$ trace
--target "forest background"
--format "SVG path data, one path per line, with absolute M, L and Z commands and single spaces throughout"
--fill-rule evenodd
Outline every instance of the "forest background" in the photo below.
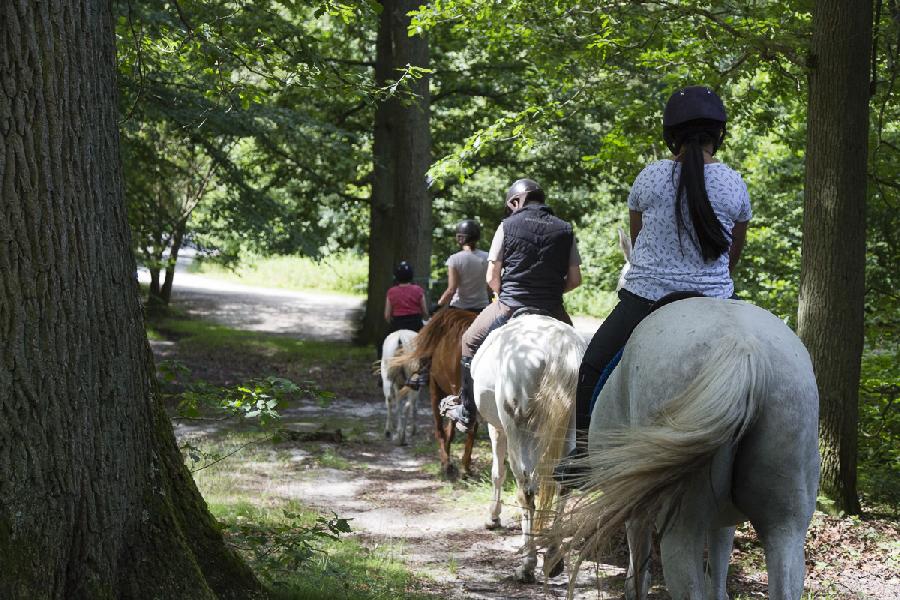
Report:
M 541 181 L 557 214 L 574 223 L 583 259 L 584 285 L 567 299 L 569 311 L 604 316 L 613 304 L 612 290 L 622 264 L 615 229 L 627 226 L 626 198 L 632 181 L 647 162 L 667 156 L 659 125 L 665 98 L 679 86 L 703 83 L 719 91 L 729 111 L 728 136 L 719 156 L 745 177 L 754 208 L 746 249 L 735 277 L 738 293 L 797 326 L 808 114 L 808 49 L 812 38 L 811 1 L 702 2 L 646 1 L 589 3 L 512 0 L 500 3 L 437 0 L 422 8 L 415 2 L 325 2 L 193 0 L 117 2 L 118 68 L 125 186 L 136 257 L 152 271 L 151 304 L 169 302 L 178 252 L 189 244 L 229 269 L 263 264 L 272 257 L 301 256 L 322 261 L 336 290 L 368 294 L 367 316 L 359 331 L 362 342 L 379 338 L 381 305 L 393 266 L 401 259 L 412 261 L 425 288 L 445 277 L 444 259 L 455 250 L 452 231 L 459 218 L 478 218 L 487 241 L 502 217 L 502 193 L 513 180 L 526 176 Z M 876 2 L 870 69 L 865 281 L 865 347 L 860 388 L 860 487 L 869 500 L 896 504 L 900 495 L 900 420 L 894 407 L 898 387 L 897 216 L 900 138 L 896 84 L 900 46 L 900 5 L 891 0 Z

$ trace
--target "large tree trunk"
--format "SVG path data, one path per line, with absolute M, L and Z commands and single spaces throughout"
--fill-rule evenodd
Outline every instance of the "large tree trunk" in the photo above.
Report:
M 0 215 L 0 476 L 0 598 L 85 600 L 123 598 L 211 599 L 252 597 L 260 590 L 254 576 L 226 545 L 181 459 L 170 424 L 154 396 L 154 368 L 145 336 L 123 198 L 117 128 L 114 33 L 110 2 L 101 0 L 61 0 L 51 3 L 9 0 L 0 5 L 0 70 L 3 74 L 3 92 L 0 96 L 0 178 L 3 200 Z
M 376 108 L 373 145 L 373 178 L 370 205 L 369 273 L 366 308 L 360 337 L 362 341 L 379 342 L 386 328 L 383 316 L 386 290 L 391 286 L 393 269 L 400 260 L 406 260 L 414 266 L 416 282 L 427 288 L 430 271 L 431 249 L 431 201 L 425 186 L 425 176 L 430 164 L 430 99 L 428 78 L 424 77 L 409 84 L 409 90 L 417 96 L 413 102 L 402 102 L 393 96 L 382 101 Z M 418 7 L 418 3 L 398 0 L 383 0 L 376 45 L 375 77 L 376 85 L 381 88 L 400 77 L 407 64 L 427 68 L 429 59 L 427 39 L 423 36 L 410 37 L 407 32 L 410 20 L 406 13 Z
M 368 252 L 368 278 L 366 307 L 361 335 L 362 341 L 379 342 L 386 327 L 383 317 L 386 291 L 392 282 L 392 272 L 395 260 L 394 246 L 396 237 L 396 227 L 393 180 L 393 154 L 392 146 L 399 101 L 394 97 L 389 97 L 376 106 L 373 136 L 373 172 L 370 202 L 370 222 Z M 385 0 L 380 17 L 376 41 L 375 83 L 378 88 L 384 88 L 394 75 L 393 45 L 391 20 L 393 0 Z
M 799 317 L 799 333 L 810 352 L 816 372 L 820 396 L 820 446 L 823 457 L 821 491 L 835 502 L 835 509 L 856 515 L 860 510 L 856 487 L 858 390 L 864 334 L 865 211 L 867 174 L 869 67 L 872 38 L 872 0 L 818 0 L 814 6 L 808 114 L 808 126 Z
M 417 283 L 427 290 L 429 285 L 431 260 L 432 217 L 430 196 L 426 184 L 426 175 L 431 163 L 430 108 L 429 78 L 425 76 L 410 82 L 409 88 L 416 98 L 415 102 L 402 104 L 399 111 L 393 147 L 394 155 L 394 187 L 396 195 L 395 212 L 399 216 L 396 242 L 397 260 L 406 260 L 413 266 Z M 407 33 L 410 23 L 409 12 L 419 8 L 419 0 L 400 0 L 397 4 L 393 20 L 395 63 L 399 70 L 409 65 L 427 68 L 429 63 L 429 51 L 428 40 L 423 36 L 410 37 Z

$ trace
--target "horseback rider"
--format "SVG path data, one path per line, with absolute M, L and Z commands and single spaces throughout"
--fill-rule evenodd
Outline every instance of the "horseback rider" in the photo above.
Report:
M 455 230 L 455 238 L 461 250 L 450 256 L 446 262 L 448 269 L 448 287 L 438 300 L 438 305 L 461 309 L 479 313 L 490 303 L 486 281 L 486 274 L 488 262 L 488 253 L 476 247 L 481 236 L 481 230 L 477 221 L 470 219 L 458 221 Z
M 465 432 L 473 426 L 477 415 L 471 372 L 471 362 L 477 350 L 491 331 L 508 321 L 516 311 L 525 308 L 538 310 L 571 325 L 571 320 L 563 307 L 563 294 L 577 287 L 581 282 L 580 258 L 571 224 L 555 216 L 545 202 L 545 194 L 537 182 L 530 179 L 518 179 L 507 191 L 505 202 L 507 215 L 496 231 L 488 254 L 487 283 L 499 298 L 482 311 L 462 337 L 461 382 L 459 395 L 445 397 L 441 403 L 441 413 L 456 421 L 457 430 Z
M 423 320 L 428 314 L 424 291 L 421 287 L 413 283 L 413 268 L 407 261 L 401 261 L 394 271 L 395 285 L 388 289 L 385 301 L 384 318 L 388 323 L 385 338 L 396 330 L 406 329 L 418 332 L 423 326 Z M 382 353 L 383 338 L 377 349 L 379 361 Z
M 583 357 L 576 394 L 576 447 L 570 457 L 585 456 L 592 403 L 601 374 L 608 375 L 610 363 L 624 346 L 632 331 L 660 300 L 675 294 L 731 298 L 735 294 L 731 275 L 741 254 L 751 213 L 749 196 L 741 175 L 714 157 L 725 137 L 727 116 L 721 99 L 711 90 L 702 86 L 690 86 L 674 92 L 666 104 L 663 119 L 663 138 L 674 157 L 650 163 L 637 177 L 628 197 L 632 250 L 631 267 L 624 276 L 625 285 L 619 292 L 619 302 L 594 335 Z M 575 482 L 584 463 L 565 461 L 557 472 L 558 479 Z

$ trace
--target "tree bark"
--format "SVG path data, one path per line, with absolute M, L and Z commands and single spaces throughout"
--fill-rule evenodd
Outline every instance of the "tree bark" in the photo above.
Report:
M 426 174 L 431 162 L 430 115 L 430 97 L 428 76 L 408 83 L 414 98 L 401 102 L 394 94 L 378 104 L 375 115 L 373 147 L 373 179 L 370 204 L 369 273 L 366 308 L 360 335 L 361 341 L 378 343 L 387 327 L 383 318 L 385 295 L 391 284 L 393 268 L 403 259 L 413 265 L 417 283 L 427 288 L 430 273 L 432 216 L 430 198 L 425 185 Z M 376 43 L 375 80 L 378 88 L 383 88 L 400 77 L 408 65 L 428 68 L 429 50 L 427 37 L 407 35 L 410 19 L 407 14 L 418 7 L 417 3 L 404 0 L 383 0 Z
M 169 257 L 166 263 L 165 276 L 159 295 L 160 299 L 167 307 L 170 302 L 173 284 L 178 255 L 183 244 L 186 227 L 186 222 L 181 222 L 176 224 L 176 228 L 173 234 L 172 241 L 169 251 Z
M 183 463 L 169 421 L 155 397 L 153 360 L 145 336 L 124 204 L 117 129 L 114 30 L 110 2 L 101 0 L 61 0 L 51 3 L 9 0 L 0 5 L 0 72 L 4 73 L 0 101 L 0 322 L 0 518 L 0 598 L 85 600 L 121 598 L 211 599 L 255 597 L 261 590 L 253 575 L 225 543 Z
M 872 39 L 872 0 L 818 0 L 814 7 L 810 68 L 805 192 L 799 309 L 799 334 L 809 350 L 815 368 L 820 396 L 820 448 L 822 455 L 821 492 L 835 502 L 836 510 L 857 515 L 860 510 L 856 484 L 858 404 L 858 391 L 864 335 L 865 218 L 868 142 L 869 61 Z

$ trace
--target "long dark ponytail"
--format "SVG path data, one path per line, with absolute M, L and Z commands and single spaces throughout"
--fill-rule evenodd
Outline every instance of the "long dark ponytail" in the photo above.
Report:
M 681 156 L 681 169 L 676 188 L 675 215 L 680 239 L 684 224 L 684 203 L 687 202 L 688 212 L 697 240 L 692 239 L 699 249 L 705 261 L 710 262 L 717 259 L 728 250 L 730 242 L 722 225 L 713 209 L 706 190 L 703 147 L 712 144 L 717 149 L 722 140 L 723 123 L 706 119 L 697 119 L 672 127 L 668 133 L 674 142 L 675 152 Z

